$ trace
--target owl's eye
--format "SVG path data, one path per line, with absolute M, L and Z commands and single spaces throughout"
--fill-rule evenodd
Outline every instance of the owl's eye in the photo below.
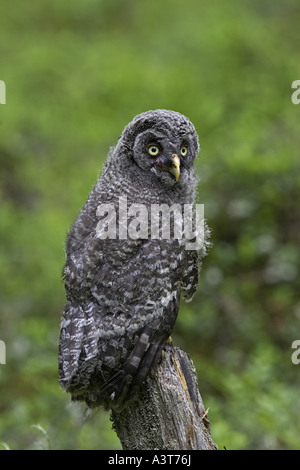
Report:
M 159 146 L 155 144 L 149 144 L 147 147 L 147 149 L 148 153 L 152 156 L 156 156 L 160 154 L 161 150 Z
M 182 146 L 180 150 L 180 152 L 182 156 L 186 156 L 187 154 L 187 146 Z

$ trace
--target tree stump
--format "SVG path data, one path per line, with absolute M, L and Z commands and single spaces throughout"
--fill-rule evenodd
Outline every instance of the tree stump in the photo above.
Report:
M 165 349 L 163 359 L 149 375 L 138 392 L 121 412 L 112 411 L 111 419 L 113 423 L 113 427 L 117 434 L 124 450 L 217 450 L 217 446 L 211 438 L 209 428 L 209 420 L 198 389 L 197 374 L 193 363 L 189 356 L 179 348 L 168 345 Z

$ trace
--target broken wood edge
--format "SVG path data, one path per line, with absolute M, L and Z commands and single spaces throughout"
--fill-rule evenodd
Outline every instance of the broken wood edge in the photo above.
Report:
M 198 380 L 195 367 L 189 355 L 179 348 L 167 344 L 161 362 L 153 369 L 136 394 L 127 404 L 123 410 L 119 412 L 112 410 L 111 417 L 113 428 L 117 434 L 124 450 L 217 450 L 217 446 L 211 438 L 207 414 L 198 387 Z

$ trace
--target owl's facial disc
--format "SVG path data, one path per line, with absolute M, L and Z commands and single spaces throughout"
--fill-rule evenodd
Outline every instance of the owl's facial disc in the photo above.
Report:
M 179 179 L 180 173 L 180 159 L 177 154 L 173 153 L 169 158 L 158 159 L 154 164 L 156 166 L 160 168 L 164 171 L 166 171 L 173 175 L 175 177 L 176 181 Z

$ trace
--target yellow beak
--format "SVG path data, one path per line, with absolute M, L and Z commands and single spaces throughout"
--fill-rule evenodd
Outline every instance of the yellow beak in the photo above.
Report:
M 177 154 L 172 154 L 171 157 L 172 164 L 169 168 L 168 166 L 168 171 L 175 176 L 176 182 L 179 178 L 180 174 L 180 159 Z

